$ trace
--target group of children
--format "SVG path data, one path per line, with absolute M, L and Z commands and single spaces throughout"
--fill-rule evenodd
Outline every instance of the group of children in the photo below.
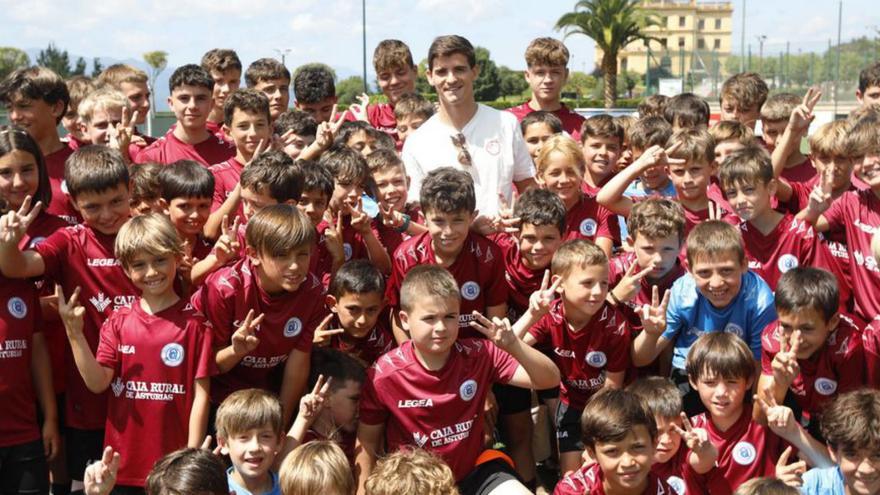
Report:
M 551 457 L 541 460 L 546 472 L 558 469 L 557 494 L 876 494 L 880 491 L 880 282 L 880 109 L 870 99 L 880 87 L 880 63 L 861 72 L 858 97 L 865 104 L 850 116 L 809 130 L 820 93 L 768 95 L 767 85 L 754 73 L 735 74 L 721 88 L 721 121 L 710 127 L 709 104 L 694 94 L 646 98 L 637 117 L 580 116 L 559 101 L 568 73 L 568 51 L 560 41 L 539 37 L 525 51 L 531 100 L 509 110 L 520 123 L 513 136 L 475 140 L 473 127 L 508 122 L 473 102 L 474 52 L 462 37 L 438 37 L 429 51 L 428 79 L 439 91 L 436 105 L 414 91 L 418 73 L 408 46 L 397 40 L 381 41 L 372 59 L 385 101 L 337 109 L 333 73 L 320 63 L 303 66 L 292 74 L 276 59 L 258 59 L 245 70 L 233 50 L 216 49 L 171 74 L 169 103 L 177 122 L 159 139 L 141 133 L 151 93 L 144 72 L 126 65 L 109 66 L 98 78 L 65 80 L 42 66 L 16 70 L 0 86 L 12 125 L 0 127 L 0 299 L 7 301 L 0 314 L 0 493 L 427 494 L 532 494 L 538 485 L 533 441 L 547 426 L 531 413 L 546 406 L 551 416 Z M 424 148 L 452 122 L 455 161 L 424 171 Z M 492 189 L 485 160 L 504 160 L 509 189 Z M 414 195 L 409 163 L 421 168 Z M 497 212 L 478 211 L 478 205 L 497 203 Z M 520 148 L 530 156 L 523 170 Z

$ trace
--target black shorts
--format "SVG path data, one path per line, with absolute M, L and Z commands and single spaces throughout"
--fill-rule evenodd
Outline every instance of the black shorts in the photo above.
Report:
M 559 399 L 560 389 L 558 386 L 553 388 L 547 389 L 537 390 L 536 393 L 539 401 L 543 403 L 549 400 Z
M 49 473 L 44 451 L 42 440 L 38 440 L 27 443 L 0 448 L 0 494 L 49 494 Z
M 145 495 L 145 488 L 141 487 L 118 485 L 113 488 L 110 495 Z
M 579 452 L 583 451 L 585 447 L 582 438 L 581 425 L 580 421 L 582 412 L 581 410 L 571 408 L 566 404 L 560 401 L 556 413 L 555 420 L 557 441 L 560 453 L 575 451 Z
M 90 463 L 101 459 L 102 457 L 104 438 L 104 430 L 85 430 L 68 427 L 65 436 L 66 457 L 68 473 L 71 479 L 81 481 L 86 467 Z
M 461 495 L 482 495 L 487 494 L 505 482 L 513 480 L 519 481 L 519 478 L 513 468 L 506 461 L 499 459 L 493 459 L 478 466 L 457 484 Z
M 525 412 L 531 410 L 531 391 L 527 389 L 505 384 L 493 384 L 493 392 L 496 398 L 498 405 L 498 412 L 499 416 L 503 416 Z

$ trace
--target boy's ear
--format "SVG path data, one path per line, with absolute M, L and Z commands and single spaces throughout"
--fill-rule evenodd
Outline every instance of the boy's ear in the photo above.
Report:
M 162 210 L 164 215 L 169 215 L 169 203 L 163 198 L 158 198 L 158 204 Z
M 688 382 L 692 390 L 696 391 L 697 390 L 697 386 L 695 381 L 694 380 L 691 376 L 688 376 Z
M 408 315 L 405 311 L 401 309 L 399 312 L 399 319 L 402 327 L 408 334 L 410 330 L 408 320 Z
M 778 189 L 778 181 L 775 179 L 771 179 L 767 184 L 767 188 L 768 192 L 771 197 L 775 196 Z
M 337 301 L 335 297 L 333 295 L 327 294 L 325 297 L 325 302 L 326 306 L 330 309 L 331 312 L 336 313 L 337 313 L 336 307 Z
M 258 253 L 249 245 L 245 247 L 245 251 L 246 255 L 250 258 L 252 264 L 256 266 L 260 266 L 261 261 Z
M 634 240 L 633 236 L 628 233 L 626 240 L 627 245 L 632 246 L 634 245 Z
M 230 134 L 230 127 L 228 126 L 225 123 L 221 125 L 221 129 L 226 136 L 229 136 Z
M 173 103 L 173 99 L 171 95 L 169 93 L 169 96 L 167 98 L 167 105 L 170 107 L 168 108 L 173 108 L 172 103 Z M 173 91 L 172 92 L 173 94 Z
M 54 103 L 51 107 L 51 112 L 53 116 L 58 120 L 64 115 L 66 105 L 65 105 L 63 101 L 59 100 Z

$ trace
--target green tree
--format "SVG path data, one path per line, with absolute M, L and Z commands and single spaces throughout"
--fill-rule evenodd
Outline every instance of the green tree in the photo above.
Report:
M 497 99 L 501 93 L 499 72 L 495 62 L 491 60 L 489 50 L 483 47 L 476 46 L 475 49 L 476 65 L 480 67 L 480 72 L 474 84 L 474 96 L 477 101 L 493 101 Z
M 356 102 L 359 95 L 363 93 L 364 84 L 362 76 L 352 76 L 336 83 L 336 95 L 340 105 L 350 105 Z
M 660 23 L 655 14 L 640 8 L 640 0 L 580 0 L 576 3 L 573 11 L 565 14 L 557 20 L 556 29 L 565 31 L 565 37 L 575 34 L 584 35 L 594 40 L 597 46 L 603 52 L 601 65 L 604 81 L 604 102 L 606 109 L 614 106 L 617 94 L 618 53 L 628 44 L 634 41 L 648 39 L 644 28 Z
M 70 72 L 69 76 L 85 75 L 87 67 L 87 63 L 83 57 L 78 57 L 78 59 L 76 60 L 74 69 Z
M 23 51 L 17 48 L 9 47 L 0 47 L 0 80 L 5 79 L 7 75 L 17 69 L 26 67 L 30 65 L 30 61 L 28 55 Z
M 430 84 L 427 80 L 427 59 L 423 59 L 418 65 L 417 69 L 418 71 L 418 77 L 416 83 L 416 91 L 421 94 L 425 95 L 436 94 L 436 90 Z
M 562 91 L 563 94 L 574 95 L 577 99 L 581 99 L 585 98 L 593 92 L 597 86 L 597 80 L 594 76 L 578 71 L 570 72 L 568 80 Z
M 51 69 L 64 79 L 68 78 L 71 74 L 69 54 L 66 50 L 59 50 L 54 43 L 50 42 L 47 48 L 39 52 L 36 63 L 41 66 Z
M 502 97 L 515 96 L 521 96 L 529 87 L 528 83 L 525 79 L 521 71 L 515 71 L 505 66 L 499 66 L 498 70 L 500 82 L 500 92 Z
M 99 59 L 97 58 L 93 58 L 93 64 L 91 73 L 91 77 L 94 78 L 98 77 L 103 70 L 103 66 Z

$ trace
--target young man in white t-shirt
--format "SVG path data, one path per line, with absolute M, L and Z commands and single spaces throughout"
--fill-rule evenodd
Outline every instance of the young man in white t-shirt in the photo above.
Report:
M 418 197 L 422 180 L 430 171 L 443 166 L 455 166 L 467 172 L 473 177 L 477 194 L 477 209 L 483 218 L 497 215 L 500 205 L 499 194 L 510 202 L 514 185 L 520 193 L 534 184 L 534 167 L 514 115 L 476 103 L 472 87 L 479 74 L 473 47 L 467 39 L 456 35 L 436 37 L 429 50 L 427 80 L 437 90 L 441 109 L 406 140 L 402 153 L 407 172 L 411 179 L 409 193 L 411 197 Z

